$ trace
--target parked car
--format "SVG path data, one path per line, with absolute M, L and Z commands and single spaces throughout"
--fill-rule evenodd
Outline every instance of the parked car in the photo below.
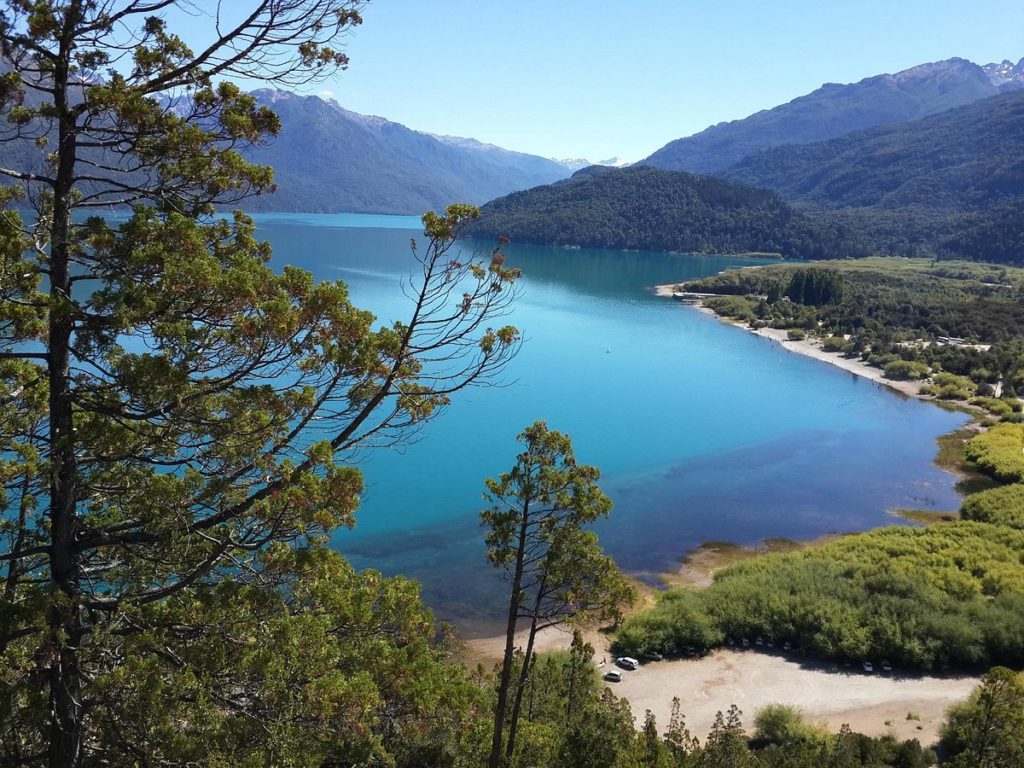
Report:
M 888 660 L 883 660 L 881 663 L 881 669 L 883 673 L 892 673 L 892 666 Z
M 663 656 L 660 652 L 656 651 L 648 651 L 642 655 L 641 659 L 648 661 L 659 661 L 663 660 Z
M 788 652 L 792 651 L 792 647 L 791 643 L 787 641 L 783 645 L 783 651 Z
M 762 637 L 758 636 L 755 640 L 755 645 L 759 647 L 763 647 L 764 643 L 764 641 Z
M 870 674 L 874 673 L 874 667 L 871 661 L 864 661 L 862 665 L 864 673 Z
M 743 637 L 741 641 L 741 643 L 742 647 L 747 648 L 750 646 L 750 642 L 748 638 L 744 637 Z
M 637 670 L 640 664 L 637 659 L 630 657 L 620 657 L 616 659 L 616 664 L 624 669 L 631 670 Z
M 621 682 L 622 678 L 622 673 L 617 670 L 609 670 L 603 676 L 606 681 L 613 682 Z

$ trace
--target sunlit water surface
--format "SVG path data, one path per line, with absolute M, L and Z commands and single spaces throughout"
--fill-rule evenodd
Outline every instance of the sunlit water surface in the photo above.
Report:
M 779 346 L 647 292 L 647 287 L 753 263 L 738 258 L 515 246 L 508 247 L 508 263 L 524 269 L 521 294 L 509 321 L 521 329 L 527 341 L 496 387 L 472 389 L 456 396 L 452 406 L 403 449 L 373 451 L 362 465 L 367 484 L 355 529 L 337 532 L 333 543 L 357 566 L 420 579 L 424 597 L 440 617 L 456 622 L 466 634 L 493 632 L 502 608 L 503 584 L 485 561 L 479 517 L 484 479 L 512 466 L 517 449 L 515 435 L 537 418 L 572 436 L 578 459 L 602 468 L 602 486 L 616 504 L 610 518 L 596 527 L 604 545 L 625 570 L 649 579 L 677 566 L 680 556 L 706 540 L 753 544 L 768 537 L 811 538 L 827 533 L 861 530 L 899 521 L 887 511 L 901 507 L 952 509 L 959 505 L 954 478 L 934 467 L 935 438 L 965 422 L 964 416 L 901 396 L 828 365 L 789 353 Z M 272 243 L 275 265 L 293 264 L 312 271 L 318 279 L 344 279 L 357 306 L 373 310 L 382 321 L 409 315 L 399 284 L 415 269 L 408 241 L 419 234 L 417 217 L 269 214 L 257 216 L 258 234 Z

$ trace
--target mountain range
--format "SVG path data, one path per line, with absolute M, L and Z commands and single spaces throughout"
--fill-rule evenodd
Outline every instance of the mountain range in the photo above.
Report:
M 249 210 L 415 214 L 442 208 L 454 200 L 479 204 L 506 193 L 566 178 L 572 172 L 563 164 L 536 156 L 510 151 L 471 139 L 434 135 L 417 131 L 380 117 L 366 116 L 344 109 L 336 101 L 266 89 L 253 92 L 259 102 L 272 107 L 282 120 L 282 132 L 266 145 L 246 152 L 249 160 L 274 167 L 277 193 L 248 201 Z
M 952 256 L 1005 263 L 1024 262 L 1024 90 L 1005 89 L 994 96 L 913 121 L 862 130 L 826 141 L 778 146 L 755 152 L 712 177 L 658 169 L 665 177 L 643 177 L 649 188 L 628 175 L 649 165 L 622 170 L 595 167 L 579 171 L 569 180 L 509 195 L 485 205 L 477 232 L 546 244 L 602 245 L 606 247 L 733 252 L 740 250 L 777 250 L 784 255 L 806 257 L 818 241 L 832 257 L 885 253 L 909 256 Z M 766 197 L 768 189 L 781 194 L 780 198 Z
M 914 121 L 863 130 L 823 142 L 784 145 L 756 152 L 716 175 L 746 185 L 774 189 L 789 199 L 828 208 L 875 206 L 890 209 L 913 206 L 952 210 L 973 210 L 1024 196 L 1024 90 L 1015 90 Z
M 817 90 L 779 106 L 756 113 L 746 118 L 712 126 L 694 135 L 672 141 L 639 163 L 663 169 L 713 174 L 725 170 L 752 153 L 775 146 L 823 141 L 870 127 L 907 122 L 938 113 L 1007 91 L 1024 88 L 1024 59 L 1015 64 L 1009 61 L 981 66 L 960 58 L 920 65 L 894 74 L 882 74 L 850 84 L 827 83 Z

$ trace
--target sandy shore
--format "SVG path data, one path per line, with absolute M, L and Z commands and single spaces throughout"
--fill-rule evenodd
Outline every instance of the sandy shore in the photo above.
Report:
M 641 724 L 645 710 L 652 710 L 661 728 L 668 723 L 673 696 L 679 698 L 688 728 L 703 741 L 714 720 L 716 712 L 735 704 L 743 711 L 744 726 L 752 732 L 754 714 L 767 704 L 784 703 L 798 707 L 809 720 L 823 723 L 835 733 L 846 723 L 855 731 L 875 736 L 892 733 L 899 739 L 916 738 L 927 746 L 938 740 L 938 732 L 949 706 L 965 699 L 980 680 L 971 676 L 925 676 L 864 674 L 855 668 L 835 670 L 826 664 L 802 664 L 781 656 L 752 651 L 720 650 L 703 659 L 665 661 L 644 665 L 637 671 L 623 672 L 623 682 L 607 684 L 615 694 L 628 699 L 634 716 Z
M 646 709 L 653 712 L 661 728 L 668 725 L 673 697 L 679 697 L 688 728 L 703 741 L 718 711 L 735 704 L 742 710 L 745 727 L 752 732 L 755 712 L 771 703 L 784 703 L 799 707 L 809 721 L 822 723 L 836 733 L 845 722 L 855 731 L 874 736 L 892 733 L 899 739 L 917 738 L 924 745 L 935 743 L 949 706 L 965 699 L 979 682 L 976 676 L 868 675 L 853 667 L 848 668 L 810 661 L 799 662 L 779 654 L 721 649 L 700 660 L 670 660 L 645 664 L 635 671 L 622 671 L 622 683 L 605 683 L 613 693 L 629 702 L 637 727 L 642 726 Z M 483 662 L 486 666 L 500 661 L 504 638 L 484 638 L 467 642 L 467 660 Z M 543 632 L 536 642 L 539 651 L 569 648 L 572 632 L 554 629 Z M 596 650 L 595 659 L 602 671 L 614 664 L 607 638 L 594 630 L 584 634 Z
M 858 357 L 847 357 L 839 353 L 827 352 L 822 348 L 820 339 L 812 338 L 796 341 L 788 339 L 787 330 L 771 328 L 752 329 L 720 317 L 708 307 L 696 306 L 696 310 L 776 343 L 788 351 L 826 363 L 911 397 L 930 400 L 935 399 L 920 394 L 921 381 L 901 381 L 886 379 L 880 369 L 869 365 Z M 655 294 L 662 297 L 671 297 L 675 285 L 655 285 Z
M 908 396 L 924 399 L 934 399 L 920 394 L 921 381 L 898 381 L 885 378 L 881 369 L 869 365 L 858 357 L 847 357 L 841 354 L 825 351 L 821 346 L 821 340 L 814 338 L 796 341 L 787 339 L 787 330 L 769 328 L 747 329 L 754 334 L 772 340 L 788 350 L 840 368 L 857 376 L 867 379 Z M 701 307 L 700 311 L 717 317 L 711 310 Z

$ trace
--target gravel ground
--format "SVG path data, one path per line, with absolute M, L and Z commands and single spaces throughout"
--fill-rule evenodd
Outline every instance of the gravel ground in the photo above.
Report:
M 798 706 L 809 720 L 824 723 L 834 732 L 847 722 L 853 730 L 875 736 L 891 732 L 901 739 L 917 738 L 924 746 L 937 742 L 938 730 L 950 705 L 966 698 L 980 678 L 967 676 L 934 676 L 865 674 L 855 668 L 834 670 L 829 665 L 803 664 L 779 655 L 754 651 L 721 650 L 699 660 L 673 660 L 645 664 L 635 671 L 622 670 L 623 682 L 606 684 L 618 696 L 628 699 L 637 722 L 642 724 L 645 710 L 653 711 L 662 730 L 668 724 L 672 698 L 678 696 L 689 730 L 703 740 L 712 725 L 716 712 L 735 704 L 742 710 L 745 727 L 752 732 L 754 715 L 761 707 L 775 702 Z

